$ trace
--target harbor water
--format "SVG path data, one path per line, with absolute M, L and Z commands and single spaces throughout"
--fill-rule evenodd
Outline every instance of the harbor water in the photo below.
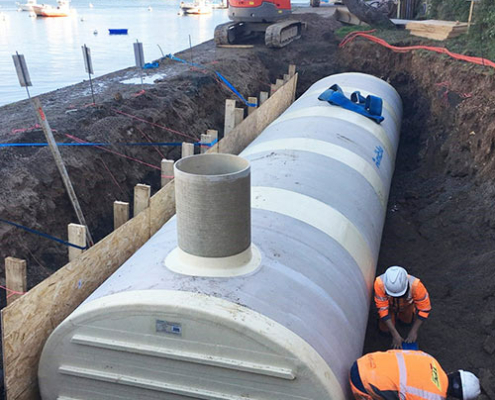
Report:
M 69 6 L 75 10 L 69 17 L 54 18 L 30 17 L 28 12 L 20 12 L 14 0 L 0 0 L 0 106 L 27 98 L 26 90 L 20 87 L 12 58 L 15 53 L 24 54 L 33 86 L 29 88 L 33 96 L 89 79 L 85 70 L 81 47 L 84 43 L 90 48 L 95 76 L 100 76 L 117 70 L 135 65 L 133 43 L 137 40 L 143 43 L 145 61 L 150 62 L 159 58 L 164 54 L 173 53 L 189 47 L 189 35 L 193 46 L 212 38 L 215 26 L 228 20 L 227 10 L 213 10 L 212 15 L 178 16 L 180 0 L 73 0 Z M 109 35 L 109 29 L 128 29 L 128 35 Z M 44 2 L 56 5 L 55 0 L 39 0 L 39 4 Z

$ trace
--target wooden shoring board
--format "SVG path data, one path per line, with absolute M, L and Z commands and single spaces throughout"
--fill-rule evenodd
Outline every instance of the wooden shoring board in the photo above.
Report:
M 453 21 L 435 20 L 426 20 L 420 21 L 416 20 L 412 20 L 408 22 L 411 25 L 424 26 L 428 26 L 449 27 L 460 27 L 467 26 L 466 22 Z
M 166 222 L 175 214 L 175 194 L 174 181 L 171 181 L 151 198 L 149 207 L 123 225 L 85 252 L 77 259 L 63 267 L 2 310 L 2 334 L 5 392 L 7 400 L 40 400 L 37 377 L 39 359 L 45 342 L 53 330 L 97 288 L 128 259 Z M 291 104 L 295 95 L 297 80 L 297 74 L 253 113 L 246 118 L 224 138 L 207 152 L 222 152 L 238 154 Z
M 429 32 L 433 33 L 442 32 L 440 33 L 461 32 L 466 32 L 467 30 L 467 26 L 458 26 L 454 27 L 444 26 L 446 27 L 429 26 L 413 25 L 409 23 L 406 25 L 406 29 L 410 30 L 421 31 Z
M 462 31 L 467 31 L 467 23 L 461 23 L 453 21 L 446 21 L 428 20 L 426 21 L 412 21 L 406 24 L 406 29 L 411 30 L 420 30 L 433 33 L 440 32 Z
M 440 33 L 433 33 L 421 31 L 411 30 L 410 33 L 411 35 L 430 39 L 437 40 L 444 40 L 454 38 L 460 36 L 463 32 L 455 33 L 457 32 L 444 33 L 438 32 Z
M 217 152 L 235 154 L 239 154 L 248 145 L 272 122 L 294 101 L 295 93 L 297 84 L 298 74 L 296 73 L 285 85 L 280 88 L 262 104 L 255 113 L 253 113 L 243 120 L 240 124 L 218 143 L 210 148 L 208 152 Z

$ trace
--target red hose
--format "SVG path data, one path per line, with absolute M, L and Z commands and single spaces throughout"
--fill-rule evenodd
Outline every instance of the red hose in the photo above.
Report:
M 391 45 L 384 40 L 369 34 L 375 30 L 363 32 L 362 31 L 352 32 L 345 36 L 341 43 L 339 45 L 339 49 L 358 37 L 363 37 L 390 49 L 395 52 L 404 53 L 414 50 L 426 50 L 447 55 L 455 59 L 465 61 L 476 64 L 495 68 L 495 63 L 484 58 L 469 56 L 451 52 L 447 48 L 428 46 L 421 46 L 423 45 L 399 47 Z

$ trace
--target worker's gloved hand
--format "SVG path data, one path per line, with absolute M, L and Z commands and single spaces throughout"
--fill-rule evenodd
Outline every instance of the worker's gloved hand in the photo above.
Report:
M 406 343 L 413 343 L 417 341 L 418 334 L 417 333 L 413 328 L 409 333 L 406 339 L 405 340 Z
M 395 336 L 393 336 L 393 339 L 391 347 L 394 349 L 402 349 L 402 342 L 404 341 L 402 337 L 399 335 Z

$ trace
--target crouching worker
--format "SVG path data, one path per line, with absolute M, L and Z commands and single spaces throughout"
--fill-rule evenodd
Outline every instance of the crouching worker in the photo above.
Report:
M 461 370 L 452 373 L 446 374 L 435 358 L 421 351 L 395 350 L 390 350 L 385 352 L 378 352 L 370 353 L 358 359 L 353 365 L 350 372 L 350 382 L 353 395 L 356 400 L 444 400 L 449 396 L 464 400 L 474 400 L 480 393 L 480 384 L 478 379 L 473 373 Z
M 419 279 L 411 275 L 408 275 L 405 269 L 399 266 L 391 266 L 383 274 L 376 278 L 374 285 L 374 298 L 379 317 L 379 329 L 383 332 L 390 332 L 393 338 L 392 347 L 397 349 L 402 347 L 402 342 L 412 343 L 416 342 L 419 329 L 423 321 L 427 319 L 431 310 L 431 306 L 429 296 L 425 287 Z M 413 324 L 406 339 L 404 340 L 395 327 L 396 318 L 405 324 Z

